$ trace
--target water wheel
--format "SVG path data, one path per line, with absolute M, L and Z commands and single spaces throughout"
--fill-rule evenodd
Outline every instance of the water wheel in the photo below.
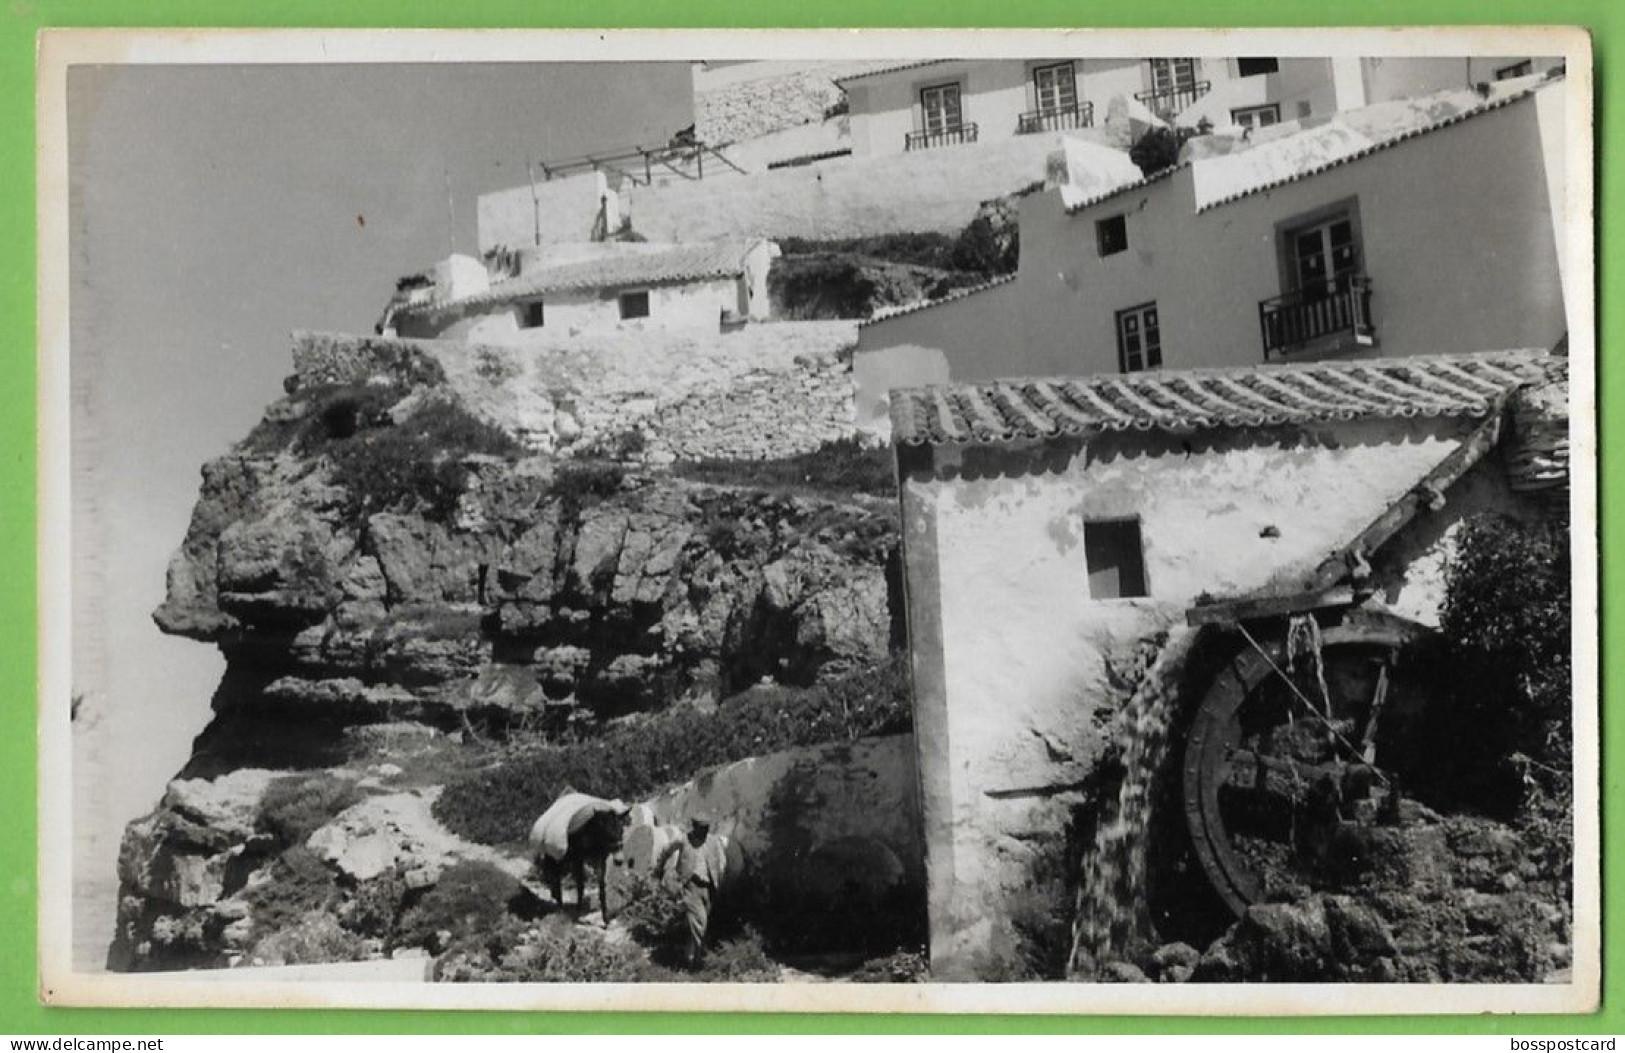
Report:
M 1287 632 L 1271 638 L 1252 637 L 1211 683 L 1195 712 L 1183 755 L 1182 784 L 1184 812 L 1197 859 L 1225 904 L 1237 915 L 1286 885 L 1303 882 L 1317 863 L 1323 863 L 1327 835 L 1357 816 L 1369 817 L 1399 782 L 1383 753 L 1404 753 L 1403 736 L 1393 734 L 1416 710 L 1417 693 L 1399 674 L 1397 658 L 1415 630 L 1398 623 L 1354 623 L 1316 631 L 1318 646 L 1309 654 L 1288 646 Z

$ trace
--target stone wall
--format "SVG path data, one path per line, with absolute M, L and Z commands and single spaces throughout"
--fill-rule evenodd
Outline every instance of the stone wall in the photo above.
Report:
M 697 137 L 706 143 L 725 144 L 758 137 L 778 130 L 821 120 L 828 109 L 842 100 L 844 94 L 834 79 L 895 65 L 895 59 L 869 60 L 841 62 L 761 61 L 695 69 L 694 98 Z
M 537 452 L 611 452 L 655 464 L 696 458 L 773 459 L 808 452 L 827 442 L 856 435 L 850 353 L 857 332 L 852 322 L 751 323 L 731 332 L 613 332 L 570 336 L 539 331 L 535 341 L 499 346 L 309 333 L 296 334 L 294 356 L 298 384 L 348 382 L 375 376 L 443 375 L 470 410 L 513 433 Z
M 925 880 L 912 735 L 904 734 L 790 750 L 748 759 L 710 771 L 641 805 L 634 816 L 638 824 L 654 828 L 628 837 L 629 861 L 639 870 L 695 816 L 707 816 L 730 845 L 732 862 L 772 879 L 816 883 L 827 862 L 863 858 L 862 874 L 848 875 L 860 881 L 875 880 L 923 890 Z

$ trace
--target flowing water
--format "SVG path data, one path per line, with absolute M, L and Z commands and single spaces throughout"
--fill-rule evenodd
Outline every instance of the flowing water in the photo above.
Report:
M 1087 980 L 1106 962 L 1128 959 L 1153 939 L 1146 893 L 1146 869 L 1153 786 L 1167 755 L 1177 699 L 1176 679 L 1197 633 L 1191 629 L 1175 629 L 1165 640 L 1142 643 L 1129 674 L 1135 685 L 1113 728 L 1113 740 L 1120 745 L 1124 774 L 1115 798 L 1107 801 L 1092 843 L 1082 857 L 1068 973 Z

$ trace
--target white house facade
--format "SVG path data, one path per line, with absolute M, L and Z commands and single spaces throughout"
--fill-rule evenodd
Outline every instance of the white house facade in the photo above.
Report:
M 1260 128 L 1366 106 L 1372 103 L 1544 73 L 1559 64 L 1558 60 L 1523 57 L 1429 58 L 1345 58 L 1234 57 L 1103 58 L 916 61 L 850 75 L 837 81 L 846 92 L 850 116 L 850 149 L 855 156 L 884 155 L 1036 133 L 1091 127 L 1104 120 L 1112 99 L 1133 100 L 1138 112 L 1181 126 Z
M 768 318 L 767 274 L 778 247 L 764 239 L 740 239 L 687 244 L 603 243 L 551 245 L 516 253 L 489 253 L 484 261 L 457 255 L 437 265 L 432 275 L 398 292 L 379 324 L 380 332 L 411 338 L 451 339 L 490 344 L 514 343 L 538 336 L 619 329 L 716 330 Z
M 1502 346 L 1553 347 L 1567 331 L 1562 276 L 1562 80 L 1534 77 L 1480 93 L 1458 92 L 1374 106 L 1326 121 L 1235 137 L 1196 139 L 1194 158 L 1115 191 L 1085 196 L 1062 184 L 1028 195 L 1020 203 L 1021 256 L 1016 279 L 955 300 L 863 324 L 857 356 L 858 379 L 873 378 L 860 403 L 884 404 L 872 387 L 1030 375 L 1120 373 L 1346 357 L 1390 357 L 1473 351 Z

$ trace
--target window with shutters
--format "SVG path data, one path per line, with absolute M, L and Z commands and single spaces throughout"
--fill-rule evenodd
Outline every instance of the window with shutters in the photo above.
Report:
M 1162 363 L 1159 316 L 1156 302 L 1150 302 L 1116 313 L 1120 372 L 1129 373 L 1161 368 Z

